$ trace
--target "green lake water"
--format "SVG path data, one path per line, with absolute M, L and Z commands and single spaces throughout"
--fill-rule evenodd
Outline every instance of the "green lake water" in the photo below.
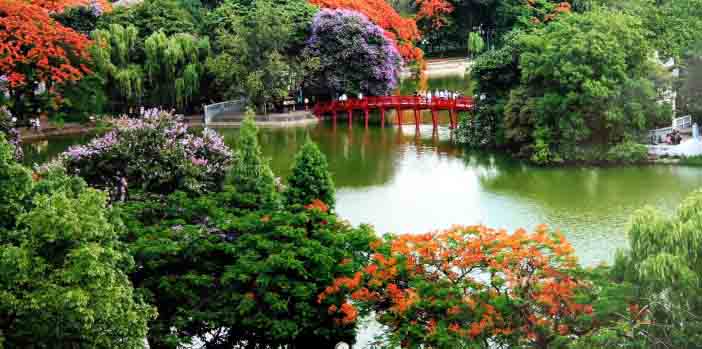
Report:
M 531 229 L 541 222 L 561 230 L 572 242 L 583 263 L 591 265 L 601 262 L 611 262 L 616 248 L 626 248 L 626 225 L 631 214 L 638 208 L 649 205 L 671 212 L 688 193 L 702 186 L 702 168 L 659 165 L 655 166 L 602 168 L 588 167 L 546 168 L 534 167 L 497 154 L 474 152 L 454 143 L 446 115 L 441 114 L 442 126 L 436 133 L 432 131 L 430 116 L 425 112 L 423 125 L 417 133 L 413 125 L 406 124 L 401 129 L 391 124 L 382 129 L 378 124 L 379 116 L 373 114 L 370 128 L 365 129 L 358 115 L 351 130 L 342 118 L 335 127 L 328 121 L 314 126 L 279 129 L 262 129 L 260 136 L 263 150 L 277 176 L 288 177 L 295 152 L 309 135 L 327 156 L 337 188 L 337 213 L 354 224 L 369 223 L 380 233 L 417 233 L 446 228 L 454 224 L 470 225 L 479 224 L 512 230 L 521 227 Z M 24 145 L 27 163 L 42 163 L 74 144 L 88 142 L 90 136 L 71 136 Z M 428 87 L 468 91 L 471 87 L 461 78 L 430 79 Z M 238 129 L 219 129 L 229 144 L 234 144 Z M 405 82 L 402 87 L 405 92 L 415 90 L 414 82 Z M 410 112 L 404 116 L 405 122 L 411 122 L 412 116 Z
M 327 122 L 309 127 L 262 130 L 260 138 L 265 155 L 270 158 L 275 174 L 284 178 L 288 176 L 294 154 L 309 134 L 327 156 L 337 188 L 337 210 L 340 215 L 354 224 L 369 223 L 380 233 L 417 233 L 450 227 L 454 224 L 483 224 L 498 228 L 515 229 L 520 227 L 533 228 L 542 222 L 562 231 L 571 240 L 583 262 L 588 265 L 611 261 L 616 248 L 626 247 L 626 225 L 632 212 L 645 205 L 651 205 L 671 212 L 686 194 L 702 186 L 702 168 L 663 165 L 634 167 L 593 168 L 545 168 L 535 167 L 495 154 L 475 152 L 453 143 L 450 130 L 444 127 L 433 133 L 430 125 L 423 125 L 418 134 L 413 126 L 379 128 L 375 125 L 366 130 L 359 122 L 350 130 L 346 125 L 334 127 Z M 27 163 L 42 162 L 67 148 L 71 144 L 86 142 L 90 137 L 67 137 L 25 145 Z M 228 143 L 234 144 L 238 129 L 219 129 Z

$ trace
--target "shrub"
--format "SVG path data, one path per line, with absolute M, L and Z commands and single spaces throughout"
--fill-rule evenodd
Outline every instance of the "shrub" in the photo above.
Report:
M 335 191 L 334 184 L 328 169 L 328 165 L 325 156 L 319 149 L 317 145 L 308 138 L 297 154 L 292 169 L 292 173 L 288 180 L 288 185 L 285 192 L 286 203 L 289 205 L 308 205 L 315 200 L 320 200 L 326 204 L 330 209 L 334 208 L 335 201 L 334 197 Z
M 342 324 L 355 323 L 359 315 L 372 313 L 381 324 L 388 327 L 387 347 L 422 348 L 457 348 L 484 347 L 485 343 L 491 343 L 496 347 L 531 347 L 540 348 L 561 347 L 575 336 L 588 331 L 592 326 L 590 315 L 592 311 L 590 285 L 579 277 L 580 271 L 572 248 L 562 235 L 540 227 L 532 234 L 520 229 L 513 234 L 479 226 L 475 227 L 457 227 L 446 231 L 416 235 L 387 236 L 385 241 L 377 241 L 372 245 L 374 252 L 368 265 L 352 277 L 339 278 L 318 297 L 320 303 L 329 305 L 329 312 L 337 315 L 337 321 Z
M 648 160 L 648 149 L 645 145 L 636 143 L 632 141 L 625 141 L 612 147 L 607 153 L 606 160 L 613 162 L 629 164 L 638 163 Z
M 167 194 L 179 190 L 199 192 L 220 188 L 232 160 L 231 152 L 217 133 L 211 130 L 204 130 L 201 137 L 188 132 L 187 126 L 168 113 L 158 112 L 151 115 L 146 115 L 141 119 L 122 119 L 118 121 L 114 130 L 86 145 L 72 147 L 62 155 L 68 172 L 82 177 L 91 186 L 107 189 L 113 191 L 113 199 L 125 196 L 128 185 L 150 193 Z

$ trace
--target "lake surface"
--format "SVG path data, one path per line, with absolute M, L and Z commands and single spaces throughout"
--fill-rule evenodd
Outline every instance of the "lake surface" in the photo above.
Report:
M 354 224 L 368 223 L 374 226 L 378 233 L 418 233 L 447 228 L 454 224 L 468 225 L 479 224 L 512 230 L 521 227 L 532 229 L 541 222 L 561 230 L 573 244 L 582 262 L 588 265 L 611 261 L 617 248 L 626 247 L 626 226 L 631 213 L 647 204 L 671 212 L 686 194 L 702 186 L 702 168 L 663 165 L 602 168 L 588 167 L 547 168 L 535 167 L 495 154 L 475 152 L 453 143 L 451 131 L 445 126 L 433 133 L 431 125 L 423 125 L 417 133 L 413 125 L 364 128 L 359 119 L 350 130 L 344 121 L 335 127 L 328 122 L 308 127 L 262 130 L 260 136 L 262 147 L 276 175 L 284 178 L 289 175 L 294 154 L 308 136 L 317 143 L 327 157 L 337 188 L 337 213 Z M 45 161 L 73 144 L 87 142 L 89 136 L 74 136 L 54 139 L 24 146 L 28 163 Z M 228 144 L 234 144 L 239 129 L 220 129 Z

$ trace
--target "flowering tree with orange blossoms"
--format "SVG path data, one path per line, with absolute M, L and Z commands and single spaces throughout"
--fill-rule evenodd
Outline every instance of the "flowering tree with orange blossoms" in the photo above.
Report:
M 426 20 L 430 22 L 433 29 L 439 29 L 445 25 L 446 25 L 448 20 L 446 16 L 453 12 L 454 8 L 452 4 L 446 0 L 415 0 L 415 3 L 418 8 L 417 17 L 417 21 Z
M 397 48 L 401 55 L 407 62 L 414 61 L 419 61 L 423 59 L 423 52 L 413 44 L 422 37 L 413 18 L 404 18 L 390 5 L 384 0 L 309 0 L 309 2 L 322 8 L 341 9 L 348 9 L 360 12 L 367 16 L 371 21 L 385 30 L 385 35 L 396 43 Z
M 28 2 L 32 4 L 43 8 L 51 12 L 61 12 L 66 9 L 72 7 L 87 7 L 93 5 L 98 5 L 102 10 L 107 12 L 111 11 L 112 7 L 110 2 L 106 0 L 28 0 Z
M 320 304 L 329 304 L 328 312 L 337 315 L 337 321 L 342 324 L 354 323 L 360 315 L 373 313 L 378 321 L 389 328 L 386 340 L 389 347 L 420 348 L 456 348 L 474 345 L 481 347 L 509 347 L 525 345 L 536 348 L 548 348 L 585 333 L 593 327 L 590 284 L 580 279 L 581 272 L 571 246 L 561 234 L 552 232 L 542 225 L 533 234 L 520 229 L 511 234 L 503 230 L 495 230 L 480 226 L 467 227 L 455 227 L 449 230 L 418 235 L 389 236 L 372 244 L 373 253 L 369 264 L 353 277 L 339 278 L 318 297 Z
M 5 75 L 10 96 L 10 108 L 14 115 L 21 118 L 37 108 L 36 93 L 39 83 L 44 83 L 49 95 L 53 97 L 53 104 L 60 103 L 60 99 L 51 93 L 57 84 L 78 80 L 91 71 L 83 64 L 90 59 L 87 48 L 90 43 L 88 38 L 56 22 L 44 8 L 21 1 L 11 0 L 0 0 L 0 72 Z M 25 105 L 30 105 L 29 110 Z

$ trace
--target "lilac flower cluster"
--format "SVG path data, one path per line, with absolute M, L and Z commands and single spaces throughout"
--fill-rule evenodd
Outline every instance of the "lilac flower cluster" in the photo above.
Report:
M 313 20 L 311 36 L 307 39 L 305 54 L 317 58 L 321 61 L 321 69 L 313 76 L 313 80 L 321 87 L 330 89 L 332 93 L 345 93 L 354 95 L 359 92 L 369 95 L 388 95 L 395 89 L 399 81 L 399 74 L 402 64 L 402 59 L 395 45 L 385 37 L 384 30 L 370 21 L 366 16 L 358 12 L 349 10 L 332 10 L 326 9 L 320 11 Z
M 88 183 L 116 189 L 121 183 L 156 183 L 159 187 L 157 192 L 167 192 L 180 189 L 199 190 L 206 188 L 216 187 L 224 178 L 232 161 L 232 152 L 218 133 L 206 129 L 201 136 L 188 132 L 188 127 L 172 114 L 159 110 L 143 112 L 140 119 L 121 118 L 113 121 L 115 129 L 85 145 L 72 147 L 62 155 L 68 170 L 84 178 Z
M 101 4 L 96 0 L 91 0 L 89 8 L 91 12 L 95 17 L 99 17 L 104 13 L 104 9 L 103 9 Z
M 21 160 L 23 156 L 23 151 L 21 145 L 21 139 L 19 131 L 15 127 L 16 118 L 13 117 L 11 111 L 4 106 L 0 107 L 0 133 L 4 133 L 9 143 L 13 146 L 14 150 L 14 155 L 17 160 Z

